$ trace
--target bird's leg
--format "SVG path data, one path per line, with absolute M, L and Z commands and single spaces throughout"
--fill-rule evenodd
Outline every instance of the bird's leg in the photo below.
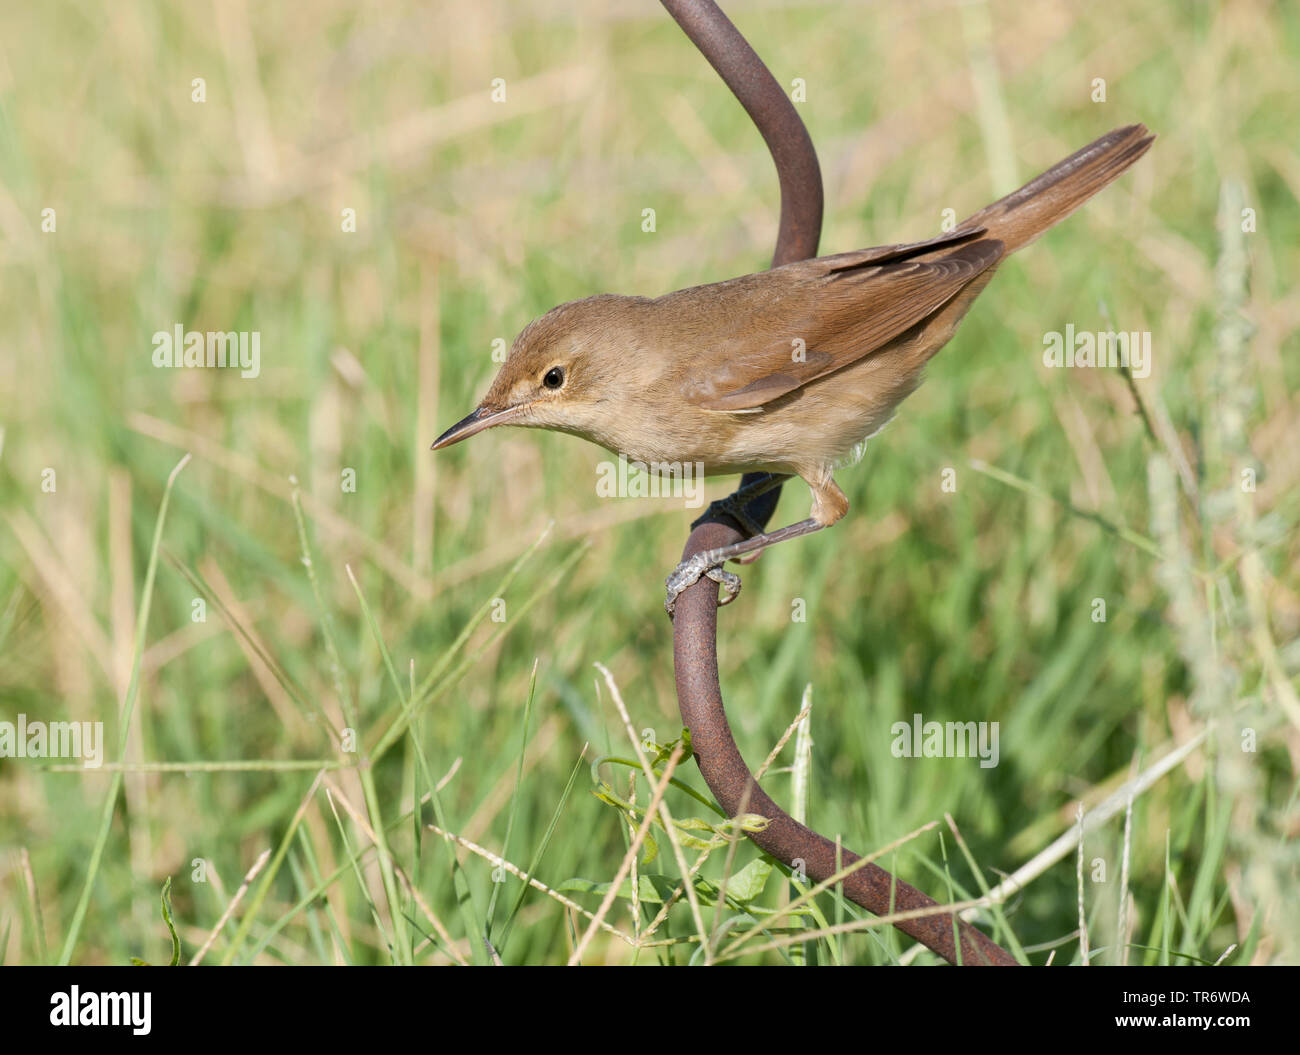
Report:
M 739 592 L 741 584 L 739 576 L 725 570 L 722 566 L 726 561 L 819 530 L 828 525 L 811 517 L 805 520 L 770 533 L 760 533 L 752 537 L 727 546 L 700 552 L 680 563 L 666 581 L 667 596 L 664 607 L 671 616 L 674 612 L 677 596 L 704 575 L 722 584 L 725 592 L 718 606 L 729 604 Z
M 741 583 L 740 577 L 722 568 L 725 562 L 785 541 L 815 532 L 836 522 L 847 512 L 848 502 L 827 471 L 806 478 L 813 493 L 814 502 L 809 518 L 773 532 L 760 531 L 749 538 L 727 546 L 701 552 L 680 563 L 666 581 L 667 594 L 664 606 L 671 617 L 674 611 L 677 597 L 703 575 L 721 584 L 725 592 L 718 606 L 729 604 L 739 592 Z M 778 476 L 759 481 L 737 492 L 732 499 L 748 492 L 745 500 L 749 501 L 786 478 Z
M 765 527 L 748 514 L 747 507 L 753 500 L 781 485 L 790 478 L 790 474 L 779 474 L 774 473 L 765 475 L 738 489 L 726 497 L 712 502 L 704 514 L 691 525 L 692 529 L 720 515 L 727 515 L 751 537 L 763 534 Z

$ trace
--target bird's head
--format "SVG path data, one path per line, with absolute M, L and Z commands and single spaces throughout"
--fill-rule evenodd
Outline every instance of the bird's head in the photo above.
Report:
M 605 443 L 605 423 L 618 416 L 621 401 L 628 398 L 637 386 L 629 383 L 627 329 L 629 311 L 642 301 L 638 298 L 604 295 L 563 304 L 529 324 L 517 337 L 506 360 L 477 409 L 443 433 L 432 445 L 433 450 L 444 448 L 494 426 L 507 424 L 566 431 L 598 443 Z

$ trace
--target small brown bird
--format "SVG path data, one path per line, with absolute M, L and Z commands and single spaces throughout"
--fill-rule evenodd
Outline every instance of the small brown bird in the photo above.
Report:
M 577 435 L 652 468 L 702 463 L 706 475 L 763 471 L 774 475 L 727 501 L 725 510 L 754 536 L 683 562 L 668 580 L 668 611 L 679 592 L 705 574 L 727 587 L 726 604 L 739 589 L 739 579 L 720 567 L 727 560 L 833 524 L 847 512 L 848 502 L 831 475 L 889 420 L 898 404 L 919 385 L 923 366 L 944 344 L 1003 259 L 1070 214 L 1144 155 L 1154 138 L 1141 124 L 1114 130 L 936 239 L 811 259 L 654 298 L 602 295 L 560 305 L 524 328 L 478 409 L 439 436 L 432 449 L 440 449 L 498 424 L 548 428 Z M 745 502 L 793 473 L 806 480 L 814 499 L 809 519 L 766 534 L 741 513 Z

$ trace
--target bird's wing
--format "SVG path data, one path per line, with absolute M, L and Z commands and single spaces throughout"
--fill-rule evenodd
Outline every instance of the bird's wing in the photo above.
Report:
M 837 254 L 795 263 L 794 267 L 819 265 L 821 270 L 827 272 L 840 272 L 864 265 L 897 262 L 972 241 L 987 232 L 987 228 L 966 223 L 953 230 L 921 242 L 887 245 Z
M 806 269 L 793 286 L 774 283 L 771 300 L 752 313 L 737 313 L 734 329 L 711 348 L 709 371 L 691 376 L 683 395 L 689 402 L 708 410 L 737 411 L 755 408 L 865 357 L 942 307 L 974 278 L 997 263 L 1005 253 L 1002 241 L 980 237 L 982 230 L 958 230 L 930 242 L 882 247 L 818 259 L 791 266 Z M 934 253 L 956 243 L 958 248 L 936 257 Z M 763 276 L 780 277 L 777 270 Z

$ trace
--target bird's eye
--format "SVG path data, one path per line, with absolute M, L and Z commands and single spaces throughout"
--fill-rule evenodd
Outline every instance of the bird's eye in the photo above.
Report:
M 543 384 L 546 388 L 553 389 L 557 389 L 561 387 L 564 381 L 564 374 L 563 369 L 557 366 L 552 368 L 544 375 Z

